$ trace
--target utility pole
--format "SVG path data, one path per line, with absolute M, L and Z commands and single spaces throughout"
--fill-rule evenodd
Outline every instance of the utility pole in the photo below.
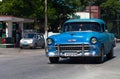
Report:
M 117 21 L 118 33 L 119 38 L 120 36 L 120 31 L 119 33 L 120 29 L 120 25 L 119 27 L 120 19 L 120 13 L 119 15 L 120 10 L 116 10 L 118 11 L 117 14 Z M 120 3 L 120 0 L 119 1 Z
M 90 0 L 89 3 L 89 10 L 90 20 L 91 18 L 91 5 L 92 1 Z
M 49 37 L 48 36 L 48 32 L 47 27 L 48 29 L 47 24 L 48 19 L 47 16 L 47 0 L 45 0 L 45 38 Z
M 47 14 L 47 0 L 45 0 L 45 53 L 46 51 L 47 44 L 46 40 L 48 36 L 48 28 L 47 30 L 48 26 L 47 28 L 48 23 L 47 25 L 48 21 Z
M 119 14 L 117 14 L 117 21 L 118 33 L 119 38 L 120 37 L 120 33 L 119 30 L 120 32 L 119 21 Z
M 91 7 L 94 2 L 93 0 L 89 0 L 89 7 L 90 19 L 92 18 L 91 14 L 92 16 L 92 12 Z

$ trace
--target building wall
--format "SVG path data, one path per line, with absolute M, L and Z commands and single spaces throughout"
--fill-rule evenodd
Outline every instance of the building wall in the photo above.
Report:
M 91 10 L 92 18 L 100 18 L 100 7 L 98 6 L 91 6 Z M 87 6 L 85 11 L 88 12 L 90 12 L 90 6 Z

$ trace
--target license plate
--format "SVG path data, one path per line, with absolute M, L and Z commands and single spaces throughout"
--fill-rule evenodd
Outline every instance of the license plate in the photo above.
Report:
M 27 45 L 28 45 L 28 43 L 26 41 L 22 44 Z
M 29 44 L 25 43 L 23 45 L 27 46 Z
M 75 53 L 65 53 L 65 56 L 77 56 L 79 54 Z

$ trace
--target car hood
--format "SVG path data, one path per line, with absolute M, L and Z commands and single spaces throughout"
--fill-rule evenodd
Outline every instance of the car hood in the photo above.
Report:
M 23 38 L 19 41 L 22 43 L 30 43 L 35 41 L 35 38 Z
M 27 41 L 32 40 L 34 40 L 34 38 L 22 38 L 21 40 Z
M 94 37 L 96 37 L 97 38 L 100 33 L 99 32 L 89 31 L 83 31 L 79 32 L 67 32 L 56 35 L 54 35 L 48 38 L 52 38 L 55 42 L 57 44 L 68 44 L 75 43 L 73 44 L 77 43 L 75 44 L 82 43 L 89 43 L 91 38 Z

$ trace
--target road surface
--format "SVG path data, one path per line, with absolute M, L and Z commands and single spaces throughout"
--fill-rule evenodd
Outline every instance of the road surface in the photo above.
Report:
M 48 59 L 45 55 L 44 49 L 24 49 L 20 50 L 19 48 L 10 48 L 4 49 L 6 48 L 0 48 L 0 79 L 120 79 L 120 45 L 118 44 L 114 49 L 115 57 L 110 60 L 106 60 L 104 63 L 100 64 L 95 63 L 91 60 L 86 59 L 72 60 L 68 59 L 64 60 L 61 60 L 59 63 L 55 64 L 50 64 Z

